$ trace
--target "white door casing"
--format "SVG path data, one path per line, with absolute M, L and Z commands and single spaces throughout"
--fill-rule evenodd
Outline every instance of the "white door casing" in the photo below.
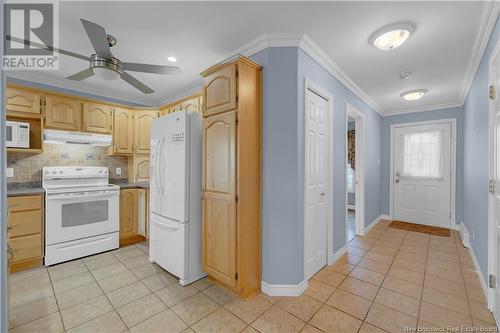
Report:
M 328 242 L 329 227 L 328 229 L 329 209 L 331 200 L 330 191 L 330 115 L 328 101 L 313 91 L 308 89 L 305 96 L 306 107 L 305 112 L 305 216 L 304 227 L 305 279 L 309 279 L 323 267 L 327 264 Z
M 488 289 L 488 305 L 498 323 L 500 319 L 500 290 L 498 281 L 500 274 L 500 243 L 499 239 L 500 235 L 500 138 L 500 98 L 497 96 L 500 91 L 500 42 L 498 42 L 490 58 L 489 65 L 489 86 L 493 87 L 495 96 L 491 96 L 489 102 L 489 135 L 488 168 L 490 182 L 489 187 L 490 193 L 488 203 L 489 226 L 488 253 L 488 273 L 496 277 L 496 286 L 483 286 Z
M 399 126 L 394 129 L 394 148 L 393 186 L 394 190 L 393 201 L 393 219 L 415 223 L 449 228 L 451 224 L 451 132 L 451 123 L 430 124 L 407 126 Z
M 356 235 L 364 236 L 365 230 L 365 171 L 365 119 L 364 114 L 348 103 L 346 103 L 346 133 L 347 135 L 348 123 L 348 116 L 349 116 L 355 119 L 355 151 L 356 161 L 355 184 L 355 231 Z M 346 144 L 345 165 L 347 165 L 347 139 Z M 346 215 L 347 213 L 347 185 L 346 187 Z M 345 238 L 347 241 L 347 228 L 346 226 Z

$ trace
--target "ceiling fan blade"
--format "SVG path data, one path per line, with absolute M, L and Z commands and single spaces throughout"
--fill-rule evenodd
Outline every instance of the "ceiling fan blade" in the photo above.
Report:
M 61 49 L 55 48 L 51 45 L 47 45 L 31 41 L 25 40 L 24 39 L 8 35 L 5 36 L 7 40 L 23 44 L 25 45 L 37 47 L 44 50 L 51 51 L 61 54 L 66 55 L 83 60 L 89 61 L 90 59 L 89 57 L 73 52 Z
M 145 94 L 149 94 L 154 92 L 154 90 L 153 90 L 132 76 L 125 72 L 123 72 L 121 76 L 122 79 L 131 85 Z
M 95 23 L 88 21 L 84 19 L 80 19 L 90 40 L 94 48 L 97 55 L 104 58 L 109 59 L 113 58 L 107 39 L 107 35 L 105 29 L 101 26 Z
M 180 73 L 180 68 L 175 66 L 154 65 L 150 64 L 133 63 L 125 62 L 121 63 L 123 70 L 133 71 L 137 72 L 141 72 L 157 74 L 175 74 Z
M 67 79 L 76 81 L 80 81 L 88 78 L 94 75 L 92 68 L 88 68 L 84 70 L 67 77 Z

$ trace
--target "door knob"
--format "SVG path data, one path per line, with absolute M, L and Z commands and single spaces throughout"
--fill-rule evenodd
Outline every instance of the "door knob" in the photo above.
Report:
M 395 181 L 396 183 L 400 183 L 398 182 L 401 180 L 397 179 Z

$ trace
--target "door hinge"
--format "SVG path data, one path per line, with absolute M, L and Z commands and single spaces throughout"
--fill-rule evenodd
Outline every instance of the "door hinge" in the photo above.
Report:
M 235 279 L 237 282 L 238 278 L 238 274 L 236 271 L 235 275 Z
M 491 99 L 495 99 L 496 97 L 496 90 L 494 85 L 490 85 L 489 88 L 489 98 Z
M 235 197 L 235 202 L 238 203 L 239 199 L 237 194 Z
M 494 179 L 490 179 L 492 180 L 489 180 L 489 192 L 493 194 L 496 192 L 496 181 Z
M 496 276 L 490 274 L 489 277 L 489 287 L 495 289 L 496 287 Z
M 235 99 L 236 101 L 237 104 L 239 102 L 239 98 L 237 95 Z
M 235 73 L 236 78 L 240 77 L 239 76 L 239 72 L 237 69 Z

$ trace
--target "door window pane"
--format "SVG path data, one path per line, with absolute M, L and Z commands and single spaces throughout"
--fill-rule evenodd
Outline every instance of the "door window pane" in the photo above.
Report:
M 108 200 L 101 200 L 99 201 L 83 202 L 64 204 L 62 206 L 62 227 L 70 227 L 95 223 L 106 221 L 108 220 Z
M 351 164 L 347 164 L 347 191 L 350 193 L 354 193 L 355 191 L 354 180 L 355 176 L 355 172 L 350 165 Z
M 442 177 L 442 131 L 427 131 L 425 132 L 413 133 L 404 135 L 403 146 L 403 161 L 402 176 L 413 177 L 436 178 Z

